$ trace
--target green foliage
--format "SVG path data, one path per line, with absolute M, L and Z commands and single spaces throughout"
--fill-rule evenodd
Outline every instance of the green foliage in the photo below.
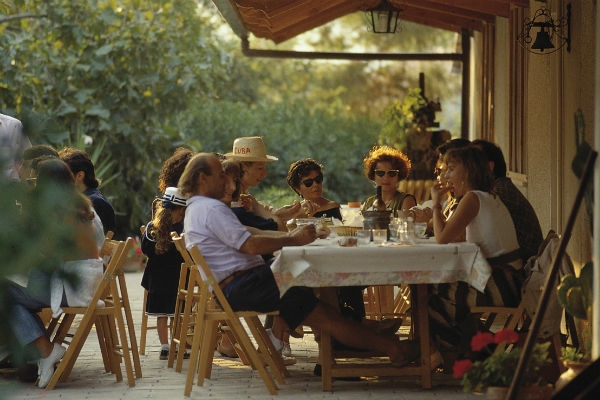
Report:
M 590 360 L 592 344 L 591 341 L 592 333 L 591 328 L 592 324 L 593 298 L 593 262 L 589 261 L 583 266 L 578 277 L 572 274 L 565 275 L 557 289 L 557 295 L 560 303 L 566 311 L 574 317 L 581 320 L 580 339 L 581 347 L 577 350 L 585 360 Z
M 379 141 L 400 149 L 405 150 L 407 146 L 409 132 L 415 128 L 419 129 L 421 126 L 421 121 L 417 114 L 419 110 L 423 108 L 427 105 L 427 101 L 421 94 L 420 88 L 410 88 L 402 101 L 396 101 L 384 109 L 382 115 L 385 122 L 384 123 L 379 136 Z
M 584 265 L 578 278 L 571 274 L 563 277 L 557 291 L 559 301 L 568 313 L 577 318 L 586 320 L 591 318 L 591 309 L 593 301 L 593 263 L 590 261 Z
M 521 348 L 515 348 L 510 351 L 495 352 L 484 360 L 474 362 L 472 368 L 463 375 L 461 383 L 465 392 L 478 391 L 483 391 L 490 386 L 499 386 L 508 387 L 512 380 L 517 365 L 521 355 Z M 540 369 L 548 363 L 548 349 L 550 342 L 544 343 L 536 343 L 532 349 L 529 363 L 525 369 L 522 381 L 524 385 L 539 384 L 540 379 L 539 374 Z
M 277 204 L 294 194 L 284 183 L 289 164 L 299 158 L 312 157 L 324 164 L 326 196 L 339 201 L 362 200 L 374 190 L 362 172 L 361 160 L 378 139 L 380 110 L 415 86 L 420 70 L 441 89 L 429 90 L 433 94 L 459 93 L 453 79 L 442 78 L 450 63 L 349 62 L 343 61 L 248 59 L 239 52 L 239 38 L 226 38 L 227 29 L 211 1 L 163 0 L 144 2 L 133 0 L 11 0 L 3 3 L 12 15 L 27 14 L 31 17 L 0 21 L 0 108 L 21 119 L 33 144 L 46 143 L 59 147 L 68 144 L 84 149 L 92 155 L 103 192 L 111 201 L 117 213 L 118 237 L 137 233 L 138 227 L 150 218 L 150 203 L 157 194 L 157 179 L 162 162 L 180 145 L 198 151 L 230 151 L 235 136 L 263 135 L 269 152 L 281 159 L 270 166 L 269 175 L 255 194 L 259 199 Z M 343 20 L 344 29 L 328 26 L 306 38 L 293 39 L 285 45 L 326 45 L 331 50 L 354 50 L 357 45 L 368 51 L 396 51 L 399 45 L 406 51 L 421 51 L 426 42 L 430 51 L 454 51 L 456 34 L 449 32 L 423 33 L 423 27 L 408 24 L 401 36 L 364 35 L 362 21 L 355 15 Z
M 68 255 L 73 255 L 75 247 L 75 235 L 72 226 L 64 223 L 64 218 L 72 204 L 73 191 L 65 191 L 56 187 L 44 188 L 38 186 L 33 192 L 20 183 L 14 182 L 9 182 L 2 176 L 0 180 L 1 192 L 0 199 L 0 252 L 3 258 L 0 269 L 0 319 L 7 322 L 10 317 L 10 308 L 8 304 L 8 300 L 5 296 L 7 282 L 4 278 L 11 275 L 18 275 L 27 276 L 28 272 L 34 269 L 49 273 L 53 272 Z M 5 346 L 12 336 L 6 323 L 1 323 L 0 328 L 0 341 Z M 14 355 L 18 360 L 21 355 L 18 349 L 14 347 Z
M 178 126 L 178 114 L 188 110 L 191 98 L 213 98 L 228 91 L 230 57 L 219 49 L 218 41 L 210 37 L 210 27 L 197 17 L 196 3 L 182 0 L 151 2 L 123 1 L 96 1 L 72 2 L 67 0 L 46 2 L 24 0 L 17 4 L 18 12 L 33 12 L 41 17 L 9 22 L 0 36 L 0 48 L 5 56 L 0 61 L 2 73 L 2 109 L 9 105 L 24 114 L 34 115 L 57 130 L 52 133 L 41 127 L 41 136 L 36 136 L 35 126 L 27 131 L 33 143 L 50 143 L 58 147 L 75 142 L 82 133 L 94 140 L 85 150 L 92 154 L 102 151 L 97 158 L 104 181 L 101 190 L 109 197 L 116 209 L 121 227 L 137 226 L 147 219 L 148 203 L 154 195 L 157 173 L 161 163 L 175 147 L 186 142 Z M 181 40 L 181 32 L 185 32 L 188 40 Z
M 376 141 L 377 124 L 363 117 L 353 116 L 347 113 L 336 115 L 327 110 L 316 110 L 312 113 L 304 103 L 287 104 L 281 103 L 260 105 L 250 108 L 246 104 L 235 102 L 206 103 L 188 124 L 203 127 L 200 139 L 201 149 L 205 151 L 230 152 L 235 138 L 242 136 L 263 136 L 268 153 L 278 157 L 279 161 L 268 164 L 268 175 L 254 192 L 257 198 L 274 205 L 280 205 L 283 198 L 296 199 L 297 195 L 285 184 L 288 168 L 291 163 L 301 158 L 310 157 L 324 164 L 325 184 L 325 195 L 342 203 L 351 200 L 363 200 L 375 190 L 363 174 L 362 160 Z M 283 191 L 288 191 L 290 197 L 274 195 L 270 187 L 279 188 Z
M 570 362 L 583 362 L 587 360 L 585 355 L 578 349 L 574 347 L 562 347 L 561 350 L 561 357 L 563 361 Z
M 50 188 L 43 190 L 30 191 L 24 185 L 14 182 L 9 183 L 0 177 L 0 183 L 3 189 L 0 198 L 0 223 L 3 228 L 0 231 L 0 240 L 1 252 L 6 258 L 1 265 L 3 272 L 27 271 L 33 268 L 51 270 L 56 267 L 58 260 L 72 249 L 74 235 L 71 229 L 57 221 L 56 217 L 69 201 L 64 192 L 57 188 Z

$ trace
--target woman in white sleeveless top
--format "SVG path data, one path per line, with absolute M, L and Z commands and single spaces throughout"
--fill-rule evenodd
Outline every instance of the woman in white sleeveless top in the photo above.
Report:
M 433 286 L 430 301 L 430 314 L 435 338 L 442 348 L 451 348 L 456 351 L 466 350 L 471 337 L 478 328 L 470 314 L 470 307 L 474 305 L 517 306 L 520 300 L 520 288 L 522 280 L 522 262 L 519 255 L 519 248 L 515 228 L 509 213 L 499 197 L 492 192 L 493 179 L 485 154 L 479 149 L 470 146 L 450 150 L 446 153 L 444 161 L 447 167 L 444 178 L 449 182 L 445 184 L 438 182 L 432 189 L 434 234 L 437 243 L 447 243 L 459 241 L 466 235 L 466 241 L 477 244 L 492 267 L 492 275 L 482 293 L 462 282 Z M 446 220 L 443 215 L 440 201 L 449 190 L 462 199 L 453 214 Z

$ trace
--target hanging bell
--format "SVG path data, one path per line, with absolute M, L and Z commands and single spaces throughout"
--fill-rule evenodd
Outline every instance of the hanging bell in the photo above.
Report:
M 537 35 L 535 40 L 531 47 L 531 49 L 539 50 L 542 52 L 546 49 L 551 49 L 555 47 L 553 44 L 547 31 L 542 27 L 540 31 Z

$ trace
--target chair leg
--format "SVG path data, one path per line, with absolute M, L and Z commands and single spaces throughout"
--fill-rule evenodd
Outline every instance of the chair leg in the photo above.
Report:
M 277 387 L 273 379 L 265 367 L 259 355 L 246 332 L 239 319 L 231 319 L 227 321 L 228 325 L 232 330 L 238 342 L 248 357 L 250 358 L 251 364 L 259 373 L 271 395 L 277 395 Z
M 285 384 L 284 376 L 290 376 L 289 372 L 285 366 L 281 355 L 275 348 L 260 320 L 257 316 L 245 318 L 248 326 L 252 334 L 258 345 L 259 352 L 264 356 L 267 363 L 271 369 L 277 381 L 281 384 Z
M 142 312 L 141 326 L 140 337 L 139 354 L 145 355 L 146 342 L 146 338 L 148 327 L 148 317 L 146 314 L 146 305 L 148 293 L 147 290 L 144 290 L 144 295 L 143 299 Z
M 181 325 L 178 332 L 178 336 L 172 335 L 172 341 L 171 350 L 175 351 L 175 343 L 178 343 L 180 349 L 177 353 L 177 361 L 174 369 L 178 372 L 182 372 L 184 355 L 187 344 L 188 331 L 191 327 L 194 331 L 197 327 L 197 322 L 194 317 L 193 313 L 194 299 L 194 289 L 192 284 L 188 288 L 185 299 L 183 312 L 181 318 Z
M 96 324 L 96 331 L 104 365 L 105 372 L 112 372 L 113 367 L 110 362 L 112 356 L 111 355 L 112 346 L 111 346 L 106 339 L 110 337 L 110 332 L 108 332 L 108 324 L 105 318 L 99 318 Z
M 132 351 L 129 346 L 129 341 L 127 336 L 127 332 L 125 326 L 125 322 L 123 317 L 122 310 L 116 304 L 116 308 L 118 308 L 115 313 L 116 325 L 118 329 L 118 337 L 119 338 L 115 337 L 115 341 L 120 340 L 120 345 L 122 357 L 124 361 L 126 373 L 128 381 L 128 385 L 131 387 L 135 387 L 134 368 L 132 361 Z
M 58 317 L 56 320 L 57 322 L 54 324 L 58 324 L 56 331 L 52 340 L 54 343 L 58 343 L 60 344 L 64 343 L 70 329 L 75 318 L 75 315 L 71 314 L 63 314 L 59 324 L 58 321 Z
M 205 321 L 202 327 L 201 341 L 200 345 L 199 354 L 198 380 L 197 382 L 198 386 L 202 386 L 205 378 L 206 379 L 211 377 L 214 352 L 215 347 L 212 345 L 216 342 L 218 325 L 218 321 L 209 320 L 211 321 Z
M 129 340 L 129 350 L 131 354 L 135 374 L 136 378 L 142 378 L 142 373 L 141 364 L 133 319 L 124 275 L 123 271 L 120 271 L 118 277 L 118 282 L 121 295 L 122 309 L 124 311 Z
M 120 350 L 115 321 L 112 315 L 102 315 L 97 318 L 96 325 L 97 330 L 102 331 L 105 343 L 104 345 L 107 349 L 105 364 L 108 363 L 110 366 L 110 372 L 114 374 L 117 382 L 121 382 L 123 379 L 121 368 L 121 363 L 122 359 Z M 98 329 L 99 325 L 103 328 Z
M 205 320 L 204 323 L 200 323 L 200 321 L 196 321 L 199 323 L 194 330 L 194 334 L 193 338 L 191 351 L 185 385 L 184 390 L 184 396 L 190 397 L 194 379 L 198 365 L 200 356 L 202 338 L 204 329 L 207 324 Z M 198 385 L 202 384 L 199 380 Z
M 171 323 L 172 328 L 170 334 L 170 341 L 168 361 L 167 364 L 168 368 L 172 368 L 174 364 L 175 358 L 175 352 L 179 343 L 179 338 L 181 334 L 182 326 L 182 312 L 183 304 L 179 299 L 180 294 L 179 293 L 176 301 L 175 310 Z
M 46 385 L 46 390 L 52 390 L 61 378 L 66 379 L 70 373 L 76 358 L 79 354 L 84 342 L 90 331 L 93 322 L 90 318 L 82 320 L 78 329 L 61 361 L 58 365 L 47 386 Z

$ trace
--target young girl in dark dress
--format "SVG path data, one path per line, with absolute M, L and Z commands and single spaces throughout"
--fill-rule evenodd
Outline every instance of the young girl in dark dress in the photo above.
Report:
M 145 314 L 157 317 L 157 331 L 161 346 L 160 359 L 167 359 L 169 350 L 168 331 L 168 318 L 173 317 L 174 313 L 181 266 L 183 259 L 175 247 L 171 239 L 170 232 L 175 231 L 181 234 L 183 230 L 183 223 L 186 201 L 179 193 L 178 189 L 174 187 L 168 187 L 157 205 L 153 219 L 147 224 L 146 229 L 141 239 L 142 252 L 148 257 L 141 284 L 148 292 Z

